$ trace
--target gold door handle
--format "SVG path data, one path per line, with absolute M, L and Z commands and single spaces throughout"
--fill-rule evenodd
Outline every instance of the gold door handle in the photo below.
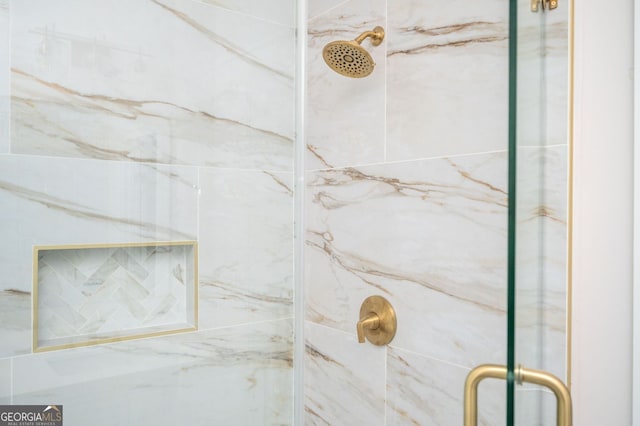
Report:
M 464 426 L 477 426 L 478 422 L 478 413 L 477 400 L 478 386 L 481 381 L 487 378 L 492 378 L 506 380 L 507 376 L 507 367 L 499 365 L 486 364 L 475 367 L 467 376 L 464 389 Z
M 560 379 L 553 375 L 543 371 L 523 368 L 520 365 L 515 372 L 516 383 L 521 384 L 525 382 L 545 386 L 554 392 L 557 402 L 557 426 L 572 426 L 572 405 L 570 393 L 567 387 Z M 476 367 L 469 373 L 465 382 L 464 397 L 464 426 L 477 426 L 478 417 L 477 406 L 477 396 L 479 383 L 486 378 L 507 379 L 507 370 L 506 366 L 487 364 Z

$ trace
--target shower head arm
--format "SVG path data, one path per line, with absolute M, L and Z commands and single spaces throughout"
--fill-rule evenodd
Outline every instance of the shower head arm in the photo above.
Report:
M 371 31 L 367 31 L 359 35 L 354 41 L 360 44 L 367 38 L 371 37 L 371 41 L 372 45 L 376 46 L 380 45 L 384 38 L 385 34 L 383 27 L 377 26 Z

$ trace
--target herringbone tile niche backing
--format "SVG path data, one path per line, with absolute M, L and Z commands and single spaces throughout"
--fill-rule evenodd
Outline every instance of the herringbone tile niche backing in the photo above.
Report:
M 40 246 L 34 248 L 33 337 L 34 352 L 88 345 L 149 336 L 195 330 L 197 326 L 197 247 L 195 242 L 173 242 L 148 244 Z

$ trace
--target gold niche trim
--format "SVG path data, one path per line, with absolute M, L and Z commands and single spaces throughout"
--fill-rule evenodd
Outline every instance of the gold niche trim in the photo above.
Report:
M 199 305 L 198 307 L 199 298 L 198 293 L 199 289 L 198 266 L 198 245 L 197 241 L 186 240 L 188 241 L 161 241 L 137 243 L 82 244 L 52 245 L 37 245 L 33 247 L 33 278 L 32 301 L 32 353 L 46 352 L 118 342 L 147 338 L 158 337 L 198 331 Z M 40 250 L 64 250 L 106 248 L 151 247 L 156 247 L 178 246 L 191 246 L 193 250 L 193 325 L 189 327 L 182 327 L 157 331 L 136 333 L 120 336 L 99 338 L 49 346 L 39 346 L 38 333 L 39 318 L 38 313 L 38 259 Z

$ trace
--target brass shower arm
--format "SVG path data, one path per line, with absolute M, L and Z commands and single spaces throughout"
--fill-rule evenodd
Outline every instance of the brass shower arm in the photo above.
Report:
M 354 41 L 360 44 L 367 38 L 371 37 L 371 42 L 373 46 L 377 46 L 381 44 L 384 38 L 385 34 L 384 29 L 380 26 L 376 26 L 372 31 L 368 31 L 364 32 L 357 37 Z

